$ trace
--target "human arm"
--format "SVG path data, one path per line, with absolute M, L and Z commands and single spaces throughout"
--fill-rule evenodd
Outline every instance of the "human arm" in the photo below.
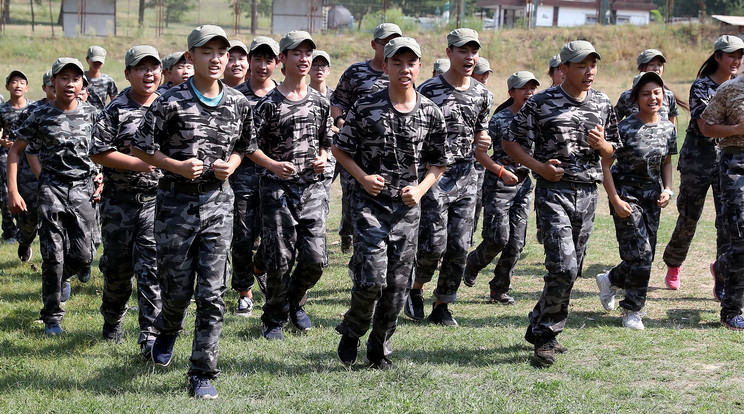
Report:
M 100 153 L 90 155 L 91 160 L 105 167 L 112 168 L 121 169 L 139 172 L 152 172 L 157 168 L 137 157 L 128 155 L 115 150 L 110 150 Z
M 502 165 L 498 164 L 490 157 L 488 155 L 487 151 L 476 146 L 475 153 L 476 160 L 487 169 L 501 178 L 507 185 L 515 185 L 518 181 L 518 177 Z
M 608 198 L 614 210 L 619 217 L 624 218 L 628 217 L 632 212 L 632 208 L 628 203 L 621 199 L 617 193 L 614 181 L 611 172 L 611 167 L 615 160 L 611 158 L 602 158 L 601 163 L 603 175 L 603 185 L 608 195 Z
M 428 165 L 427 172 L 422 180 L 415 186 L 406 186 L 401 191 L 401 198 L 404 204 L 409 207 L 412 207 L 418 204 L 425 193 L 439 180 L 446 170 L 446 166 L 438 166 Z
M 24 155 L 24 151 L 27 145 L 26 141 L 22 139 L 17 139 L 9 150 L 8 154 L 6 170 L 7 174 L 8 202 L 8 206 L 12 214 L 18 214 L 28 210 L 24 200 L 19 193 L 17 183 L 18 162 L 20 157 Z
M 605 139 L 604 128 L 602 125 L 597 124 L 593 129 L 589 131 L 588 138 L 588 142 L 591 147 L 599 151 L 601 158 L 605 159 L 612 157 L 614 151 L 614 147 Z
M 503 140 L 502 142 L 502 146 L 505 152 L 517 162 L 524 165 L 541 176 L 548 181 L 553 182 L 559 181 L 564 176 L 564 169 L 560 167 L 561 161 L 554 159 L 550 159 L 543 163 L 532 157 L 519 143 Z
M 203 167 L 203 161 L 193 157 L 183 161 L 179 161 L 167 156 L 159 150 L 154 151 L 154 153 L 150 154 L 136 147 L 132 147 L 132 154 L 136 157 L 147 163 L 159 168 L 182 176 L 189 179 L 195 179 L 202 175 Z
M 284 162 L 276 161 L 266 155 L 262 150 L 259 149 L 254 152 L 246 154 L 254 163 L 269 170 L 281 179 L 286 180 L 295 172 L 295 166 L 290 162 Z
M 232 175 L 241 163 L 243 158 L 243 153 L 233 151 L 228 158 L 228 161 L 226 162 L 221 159 L 216 160 L 212 165 L 215 176 L 218 180 L 225 181 L 231 175 Z
M 384 187 L 385 179 L 381 176 L 377 174 L 368 174 L 362 169 L 348 152 L 340 149 L 334 144 L 332 148 L 332 152 L 337 161 L 359 182 L 367 193 L 373 196 L 377 196 L 381 192 Z
M 696 121 L 700 130 L 704 136 L 714 138 L 722 138 L 731 136 L 744 134 L 744 116 L 734 125 L 727 125 L 720 123 L 711 124 L 699 117 Z
M 671 155 L 668 155 L 665 160 L 662 166 L 661 175 L 663 187 L 665 191 L 661 193 L 658 201 L 658 205 L 662 208 L 667 207 L 672 198 L 671 191 L 673 176 L 673 168 L 671 160 Z

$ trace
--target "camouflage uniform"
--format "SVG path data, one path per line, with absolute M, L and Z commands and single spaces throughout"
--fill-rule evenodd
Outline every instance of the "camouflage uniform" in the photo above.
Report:
M 639 108 L 637 102 L 632 102 L 631 95 L 631 90 L 629 89 L 621 94 L 615 106 L 615 110 L 618 122 L 623 119 L 639 112 Z M 675 96 L 672 91 L 665 87 L 664 90 L 664 98 L 661 108 L 658 113 L 659 117 L 667 120 L 671 117 L 675 117 L 679 116 L 679 110 L 677 105 Z
M 493 95 L 479 82 L 472 80 L 467 90 L 457 90 L 440 75 L 426 81 L 419 87 L 419 91 L 442 109 L 447 125 L 447 148 L 451 156 L 448 167 L 441 179 L 422 197 L 421 206 L 422 210 L 415 282 L 424 284 L 431 280 L 441 257 L 442 263 L 437 286 L 433 294 L 444 303 L 454 302 L 463 276 L 474 220 L 478 174 L 474 167 L 475 160 L 473 140 L 478 133 L 488 130 L 489 111 L 493 103 Z
M 132 277 L 136 276 L 138 296 L 140 335 L 137 343 L 142 344 L 149 340 L 154 340 L 158 333 L 154 322 L 162 307 L 156 268 L 157 262 L 154 232 L 155 202 L 158 180 L 163 176 L 159 169 L 149 173 L 104 167 L 104 188 L 102 210 L 102 235 L 104 250 L 99 262 L 99 266 L 104 278 L 101 312 L 106 323 L 113 326 L 121 322 L 127 310 L 127 303 L 133 290 Z M 94 141 L 91 154 L 100 154 L 114 150 L 130 156 L 131 151 L 130 142 L 149 106 L 143 106 L 131 99 L 128 92 L 123 91 L 103 111 L 94 130 Z
M 92 78 L 88 77 L 89 86 L 88 88 L 89 94 L 88 103 L 94 106 L 97 110 L 101 111 L 105 108 L 108 97 L 118 95 L 119 92 L 114 80 L 109 75 L 101 73 L 99 78 Z
M 662 168 L 667 156 L 677 154 L 676 127 L 669 121 L 661 117 L 656 124 L 645 124 L 636 117 L 632 115 L 618 124 L 618 129 L 623 146 L 612 155 L 617 160 L 612 169 L 612 177 L 618 196 L 632 207 L 631 216 L 620 218 L 610 204 L 610 209 L 615 225 L 619 251 L 622 262 L 609 271 L 609 278 L 612 285 L 625 290 L 625 297 L 618 305 L 623 308 L 635 312 L 640 311 L 644 306 L 655 252 L 661 207 L 657 203 L 662 190 Z
M 508 293 L 511 288 L 511 277 L 525 242 L 532 190 L 533 186 L 529 174 L 529 169 L 517 163 L 502 150 L 501 141 L 508 133 L 512 121 L 515 115 L 508 107 L 493 115 L 489 124 L 489 133 L 493 142 L 493 160 L 518 177 L 518 182 L 510 186 L 490 170 L 486 172 L 483 189 L 485 210 L 481 244 L 468 255 L 466 271 L 470 274 L 476 274 L 491 263 L 500 252 L 501 256 L 494 270 L 494 277 L 489 283 L 492 294 Z
M 348 153 L 367 174 L 380 174 L 385 180 L 385 185 L 378 196 L 370 196 L 358 182 L 354 181 L 355 189 L 352 193 L 352 217 L 354 225 L 354 252 L 349 264 L 349 271 L 353 280 L 350 307 L 336 329 L 339 333 L 358 339 L 368 331 L 372 322 L 372 330 L 367 343 L 367 355 L 371 362 L 391 353 L 390 339 L 396 329 L 398 316 L 411 289 L 417 245 L 417 234 L 421 206 L 407 207 L 401 200 L 400 192 L 404 187 L 418 185 L 428 164 L 439 166 L 446 166 L 448 158 L 445 150 L 446 128 L 443 115 L 436 105 L 421 94 L 417 94 L 417 104 L 410 112 L 403 114 L 394 109 L 387 97 L 387 88 L 368 96 L 361 98 L 349 113 L 345 124 L 334 142 L 337 148 Z
M 42 291 L 44 307 L 41 311 L 41 319 L 46 323 L 61 323 L 65 310 L 60 306 L 61 286 L 63 281 L 78 273 L 92 262 L 95 253 L 92 237 L 92 228 L 96 225 L 92 197 L 94 189 L 91 177 L 96 167 L 88 155 L 97 114 L 92 106 L 79 100 L 76 109 L 69 111 L 61 111 L 52 105 L 43 105 L 36 109 L 15 132 L 16 138 L 27 142 L 26 154 L 38 156 L 43 169 L 39 178 L 38 200 L 40 221 L 40 238 L 42 262 Z
M 228 257 L 232 237 L 234 196 L 230 186 L 216 178 L 211 166 L 217 160 L 227 161 L 233 151 L 244 152 L 252 130 L 252 117 L 250 105 L 242 94 L 221 84 L 223 96 L 217 106 L 208 106 L 199 101 L 191 80 L 170 89 L 151 105 L 131 143 L 135 147 L 149 154 L 159 151 L 172 159 L 185 160 L 194 157 L 205 162 L 204 172 L 194 181 L 165 170 L 159 182 L 156 199 L 154 232 L 157 249 L 157 272 L 161 289 L 162 311 L 155 322 L 162 335 L 173 335 L 183 328 L 187 309 L 193 296 L 197 305 L 193 344 L 189 374 L 212 378 L 218 375 L 217 358 L 219 336 L 222 330 L 225 305 L 223 300 L 230 268 Z
M 326 172 L 324 174 L 325 178 L 323 182 L 326 190 L 328 199 L 330 204 L 332 182 L 336 176 L 336 172 L 338 168 L 343 169 L 337 162 L 333 155 L 329 150 L 328 155 L 328 159 L 326 168 Z M 334 89 L 326 86 L 326 92 L 324 96 L 330 102 Z M 343 192 L 342 194 L 342 204 L 343 202 Z
M 343 73 L 330 99 L 330 104 L 341 109 L 345 115 L 359 99 L 387 87 L 389 82 L 388 76 L 383 72 L 374 70 L 370 65 L 370 61 L 363 61 L 351 65 Z M 351 237 L 353 231 L 351 219 L 350 193 L 355 186 L 355 179 L 338 163 L 342 193 L 342 215 L 338 233 L 342 237 Z
M 708 188 L 712 188 L 716 215 L 717 241 L 717 258 L 726 250 L 727 237 L 722 232 L 724 228 L 721 212 L 721 195 L 717 160 L 719 153 L 714 140 L 704 136 L 696 123 L 719 87 L 710 77 L 706 76 L 695 80 L 690 89 L 690 120 L 684 143 L 679 153 L 678 168 L 680 175 L 680 184 L 677 202 L 678 217 L 675 228 L 664 252 L 663 259 L 667 267 L 679 267 L 685 261 L 698 221 L 701 217 Z
M 603 180 L 599 152 L 588 145 L 588 132 L 598 124 L 604 127 L 605 139 L 615 148 L 621 147 L 614 110 L 611 102 L 605 94 L 593 89 L 589 90 L 584 100 L 580 102 L 567 95 L 559 85 L 531 97 L 513 120 L 509 133 L 504 139 L 518 143 L 539 162 L 555 159 L 561 161 L 560 167 L 564 169 L 564 175 L 559 182 L 550 182 L 537 175 L 535 195 L 546 257 L 545 262 L 547 273 L 544 277 L 545 285 L 540 298 L 529 317 L 531 332 L 538 338 L 550 339 L 562 331 L 567 320 L 570 295 L 574 283 L 581 270 L 593 224 L 597 200 L 597 184 Z
M 6 168 L 7 164 L 8 148 L 2 146 L 0 149 L 0 180 L 3 180 L 0 184 L 0 211 L 2 215 L 2 239 L 11 239 L 17 237 L 17 228 L 13 221 L 13 217 L 8 207 L 7 172 Z M 22 108 L 14 108 L 9 101 L 0 105 L 0 130 L 2 130 L 2 138 L 8 140 L 13 140 L 12 129 L 18 126 L 17 123 L 21 113 L 29 106 Z
M 722 222 L 725 227 L 724 234 L 727 238 L 724 251 L 717 256 L 716 269 L 716 276 L 723 279 L 725 294 L 721 302 L 720 316 L 722 321 L 741 315 L 744 307 L 744 189 L 741 184 L 744 177 L 742 170 L 744 163 L 744 136 L 739 135 L 722 138 L 719 144 L 721 148 L 719 165 L 720 177 L 721 215 L 727 219 Z M 738 123 L 744 114 L 741 109 L 744 102 L 744 77 L 739 78 L 723 83 L 700 116 L 709 125 L 724 124 L 730 125 Z
M 262 222 L 262 256 L 266 264 L 268 297 L 263 308 L 262 322 L 268 326 L 283 326 L 288 320 L 290 308 L 300 307 L 307 291 L 317 283 L 327 262 L 326 251 L 325 218 L 328 213 L 329 205 L 323 181 L 326 175 L 314 173 L 312 163 L 322 148 L 330 152 L 331 142 L 331 129 L 330 106 L 327 100 L 314 89 L 307 87 L 307 96 L 299 101 L 287 100 L 276 87 L 257 103 L 255 113 L 256 133 L 247 153 L 261 149 L 271 160 L 291 162 L 295 167 L 295 172 L 288 180 L 282 180 L 267 169 L 261 169 L 260 196 Z
M 19 158 L 17 170 L 17 186 L 20 196 L 24 199 L 27 210 L 15 215 L 16 220 L 18 241 L 21 246 L 30 246 L 37 235 L 39 226 L 38 207 L 38 180 L 31 169 L 25 154 Z M 48 104 L 46 98 L 30 103 L 19 116 L 14 127 L 18 129 L 37 107 Z

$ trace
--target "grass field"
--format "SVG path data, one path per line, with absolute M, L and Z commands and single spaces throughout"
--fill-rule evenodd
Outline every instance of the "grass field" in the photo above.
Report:
M 194 308 L 190 308 L 183 335 L 177 343 L 174 361 L 168 369 L 156 369 L 138 357 L 136 301 L 125 319 L 125 338 L 119 346 L 99 340 L 102 321 L 99 311 L 102 282 L 97 266 L 88 285 L 73 281 L 73 296 L 66 304 L 65 335 L 46 339 L 37 320 L 41 306 L 39 245 L 34 243 L 34 257 L 28 265 L 18 262 L 15 245 L 0 245 L 0 412 L 318 412 L 348 413 L 493 412 L 583 413 L 588 412 L 742 412 L 744 354 L 741 334 L 723 329 L 718 322 L 719 304 L 712 299 L 712 280 L 707 269 L 716 254 L 711 195 L 682 272 L 682 289 L 672 292 L 663 286 L 664 267 L 659 256 L 652 273 L 644 332 L 622 329 L 620 312 L 603 312 L 592 276 L 620 261 L 606 198 L 602 195 L 584 269 L 585 278 L 576 281 L 567 327 L 559 340 L 571 350 L 548 369 L 535 369 L 530 363 L 532 348 L 522 340 L 528 314 L 542 290 L 543 248 L 534 241 L 534 222 L 530 223 L 528 242 L 513 282 L 516 305 L 507 308 L 486 301 L 493 265 L 482 271 L 475 288 L 462 287 L 459 301 L 451 307 L 461 326 L 455 330 L 415 323 L 403 316 L 393 341 L 396 369 L 384 372 L 370 371 L 358 364 L 349 370 L 336 360 L 335 350 L 339 338 L 333 329 L 347 309 L 351 284 L 346 268 L 349 257 L 338 250 L 339 190 L 335 183 L 328 235 L 330 264 L 319 284 L 311 291 L 307 309 L 315 327 L 307 336 L 288 335 L 284 342 L 268 342 L 260 338 L 260 308 L 248 320 L 228 313 L 221 339 L 219 366 L 224 373 L 215 383 L 221 399 L 208 403 L 187 398 L 185 373 L 188 369 Z M 685 26 L 669 28 L 614 27 L 484 33 L 484 54 L 496 69 L 489 83 L 498 103 L 506 97 L 504 82 L 509 73 L 528 67 L 543 80 L 547 60 L 569 39 L 581 37 L 592 39 L 603 57 L 596 87 L 615 99 L 630 83 L 636 55 L 647 46 L 662 49 L 669 60 L 666 79 L 684 97 L 699 65 L 708 55 L 717 36 L 714 27 Z M 31 76 L 35 99 L 41 96 L 38 87 L 42 73 L 59 54 L 83 57 L 88 44 L 102 44 L 110 52 L 105 68 L 123 87 L 123 53 L 130 44 L 151 42 L 166 52 L 185 43 L 186 32 L 157 40 L 146 36 L 99 39 L 55 40 L 10 31 L 0 40 L 0 75 L 20 66 Z M 369 56 L 369 34 L 317 35 L 334 60 L 332 85 L 347 64 Z M 443 53 L 443 33 L 417 33 L 425 51 L 424 66 L 428 76 L 432 62 Z M 658 250 L 660 257 L 674 225 L 677 210 L 672 205 L 662 213 Z M 228 310 L 234 309 L 237 299 L 235 292 L 227 292 Z M 680 116 L 680 146 L 689 114 Z

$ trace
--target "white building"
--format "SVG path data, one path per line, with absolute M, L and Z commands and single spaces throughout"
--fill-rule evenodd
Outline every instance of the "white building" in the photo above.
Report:
M 116 35 L 116 0 L 63 0 L 62 5 L 61 13 L 64 36 L 69 38 L 81 35 L 92 36 L 101 36 Z
M 322 31 L 325 27 L 324 0 L 273 0 L 272 13 L 272 33 L 283 34 L 293 30 L 304 30 L 311 33 Z

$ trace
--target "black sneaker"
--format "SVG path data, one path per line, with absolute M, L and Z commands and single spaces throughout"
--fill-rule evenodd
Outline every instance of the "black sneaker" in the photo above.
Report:
M 44 334 L 48 336 L 54 336 L 62 334 L 64 332 L 59 323 L 57 322 L 51 322 L 49 323 L 45 323 L 45 325 Z
M 30 261 L 30 260 L 32 256 L 32 251 L 31 246 L 27 246 L 25 245 L 19 244 L 17 252 L 19 260 L 20 259 L 23 263 Z
M 157 365 L 167 367 L 171 362 L 173 354 L 173 350 L 176 339 L 178 335 L 177 334 L 169 335 L 160 334 L 155 340 L 151 352 L 151 360 Z
M 439 305 L 433 304 L 433 309 L 431 313 L 428 318 L 431 322 L 444 326 L 450 326 L 454 327 L 459 326 L 457 322 L 453 317 L 451 313 L 448 309 L 448 304 L 444 303 Z
M 189 382 L 189 391 L 191 396 L 198 399 L 218 399 L 218 393 L 216 389 L 211 384 L 209 379 L 205 377 L 195 375 L 190 377 Z
M 513 305 L 515 302 L 514 298 L 507 293 L 509 292 L 496 293 L 498 292 L 491 291 L 490 296 L 491 300 L 492 300 L 499 303 L 503 305 Z
M 528 326 L 524 338 L 527 342 L 534 345 L 537 339 L 532 331 L 531 326 Z M 564 346 L 559 343 L 556 338 L 553 338 L 553 347 L 556 352 L 563 353 L 567 353 L 568 349 Z
M 392 362 L 388 357 L 384 357 L 377 360 L 368 360 L 368 368 L 378 370 L 388 370 L 394 367 Z
M 351 236 L 342 236 L 341 239 L 341 252 L 345 254 L 351 252 L 351 250 L 353 246 L 353 237 Z
M 239 316 L 246 317 L 250 317 L 254 308 L 254 304 L 252 298 L 245 296 L 240 296 L 235 310 L 235 314 Z
M 140 345 L 140 352 L 142 356 L 145 360 L 151 360 L 152 358 L 152 351 L 155 340 L 156 339 L 149 339 L 145 342 L 141 344 Z
M 337 349 L 337 354 L 341 362 L 346 365 L 349 366 L 353 365 L 356 361 L 357 357 L 357 351 L 360 343 L 359 338 L 353 338 L 347 335 L 342 335 Z
M 424 308 L 424 302 L 422 289 L 411 289 L 409 294 L 404 305 L 404 311 L 405 315 L 412 319 L 417 321 L 421 321 L 425 319 Z
M 552 365 L 555 361 L 555 350 L 553 340 L 553 338 L 539 338 L 535 344 L 534 350 L 534 354 L 535 362 L 539 365 L 547 367 Z
M 90 280 L 91 276 L 91 265 L 87 265 L 83 270 L 78 273 L 77 277 L 79 281 L 83 283 L 87 283 Z
M 104 321 L 102 329 L 102 337 L 104 341 L 109 341 L 118 344 L 121 342 L 122 334 L 122 326 L 121 322 L 119 322 L 114 324 L 110 324 Z
M 741 315 L 737 315 L 727 318 L 722 318 L 720 322 L 729 329 L 734 330 L 744 330 L 744 317 Z
M 290 322 L 294 329 L 302 333 L 305 333 L 311 330 L 312 326 L 310 319 L 304 310 L 304 307 L 300 306 L 300 307 L 290 309 Z
M 71 294 L 71 286 L 68 280 L 63 280 L 61 286 L 61 294 L 60 301 L 61 303 L 65 303 L 70 298 Z
M 467 265 L 466 265 L 463 277 L 463 284 L 468 287 L 474 287 L 475 285 L 478 274 L 477 272 L 472 272 Z
M 283 331 L 283 327 L 280 325 L 271 325 L 263 324 L 262 333 L 263 337 L 268 340 L 284 340 Z

